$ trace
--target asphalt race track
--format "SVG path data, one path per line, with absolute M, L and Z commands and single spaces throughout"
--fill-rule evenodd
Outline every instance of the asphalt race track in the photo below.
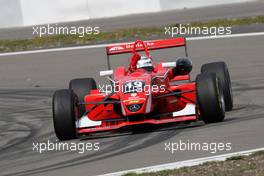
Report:
M 217 124 L 205 125 L 201 123 L 175 125 L 144 132 L 124 132 L 92 136 L 87 139 L 68 141 L 70 142 L 100 143 L 100 151 L 87 151 L 82 154 L 72 151 L 45 151 L 41 154 L 33 149 L 33 142 L 44 142 L 57 140 L 54 134 L 51 113 L 51 99 L 53 91 L 60 88 L 66 88 L 70 79 L 80 77 L 95 77 L 101 85 L 104 80 L 98 76 L 99 71 L 106 69 L 106 59 L 103 48 L 98 48 L 82 50 L 63 51 L 0 57 L 0 168 L 0 175 L 19 176 L 33 175 L 44 176 L 54 175 L 58 176 L 71 175 L 93 175 L 166 163 L 226 153 L 224 150 L 213 154 L 207 151 L 175 151 L 173 154 L 164 150 L 166 142 L 178 142 L 182 140 L 194 142 L 232 142 L 232 150 L 227 152 L 232 152 L 263 147 L 264 143 L 264 76 L 264 58 L 263 54 L 264 36 L 249 36 L 246 37 L 188 41 L 189 52 L 194 64 L 192 77 L 194 78 L 203 63 L 221 60 L 226 61 L 229 66 L 232 82 L 235 106 L 233 111 L 228 113 L 225 121 Z M 183 51 L 171 49 L 152 53 L 152 57 L 171 61 L 182 55 Z M 127 64 L 127 55 L 122 58 L 115 56 L 112 60 L 114 64 Z

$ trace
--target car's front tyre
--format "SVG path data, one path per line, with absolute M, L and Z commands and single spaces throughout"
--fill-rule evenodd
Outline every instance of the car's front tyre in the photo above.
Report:
M 231 111 L 233 107 L 233 99 L 231 83 L 230 77 L 227 65 L 225 62 L 211 62 L 213 63 L 209 63 L 202 65 L 201 70 L 202 73 L 215 73 L 216 75 L 219 79 L 221 83 L 223 91 L 225 103 L 225 107 L 226 111 Z
M 76 131 L 75 118 L 76 114 L 75 112 L 77 99 L 72 90 L 64 89 L 63 90 L 59 90 L 54 93 L 52 102 L 53 120 L 55 132 L 58 139 L 63 140 L 68 140 L 77 138 Z
M 90 93 L 91 90 L 97 89 L 97 86 L 95 80 L 92 78 L 80 78 L 78 79 L 74 79 L 70 81 L 69 85 L 69 89 L 73 91 L 77 96 L 79 101 L 82 102 L 84 102 L 84 99 L 86 95 Z M 85 112 L 85 106 L 84 104 L 80 104 L 79 106 L 80 112 L 81 117 Z
M 207 74 L 199 74 L 196 78 L 196 90 L 197 102 L 200 112 L 202 119 L 205 123 L 211 123 L 220 122 L 224 120 L 225 114 L 225 105 L 223 93 L 220 80 L 219 79 L 214 73 L 209 73 Z

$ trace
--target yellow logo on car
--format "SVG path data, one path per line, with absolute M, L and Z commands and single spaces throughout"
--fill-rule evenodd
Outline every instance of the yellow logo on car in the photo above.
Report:
M 140 103 L 139 102 L 139 100 L 131 100 L 127 103 L 132 104 Z

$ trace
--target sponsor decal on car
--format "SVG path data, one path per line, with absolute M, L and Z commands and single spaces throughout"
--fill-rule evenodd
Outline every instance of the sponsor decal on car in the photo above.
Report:
M 115 47 L 111 47 L 109 50 L 109 51 L 113 51 L 122 50 L 125 48 L 121 46 L 113 46 Z

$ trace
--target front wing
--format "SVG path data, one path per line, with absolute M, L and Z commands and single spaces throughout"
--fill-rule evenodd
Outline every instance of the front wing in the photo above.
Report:
M 198 116 L 197 113 L 195 104 L 187 103 L 184 109 L 171 113 L 164 114 L 158 115 L 153 116 L 153 118 L 143 119 L 145 118 L 140 118 L 135 121 L 129 121 L 128 119 L 124 118 L 117 119 L 113 120 L 95 121 L 90 120 L 88 116 L 86 115 L 77 120 L 76 123 L 77 133 L 80 134 L 99 132 L 113 130 L 119 129 L 123 127 L 136 125 L 147 124 L 152 124 L 157 125 L 161 124 L 172 123 L 188 121 L 196 121 Z

